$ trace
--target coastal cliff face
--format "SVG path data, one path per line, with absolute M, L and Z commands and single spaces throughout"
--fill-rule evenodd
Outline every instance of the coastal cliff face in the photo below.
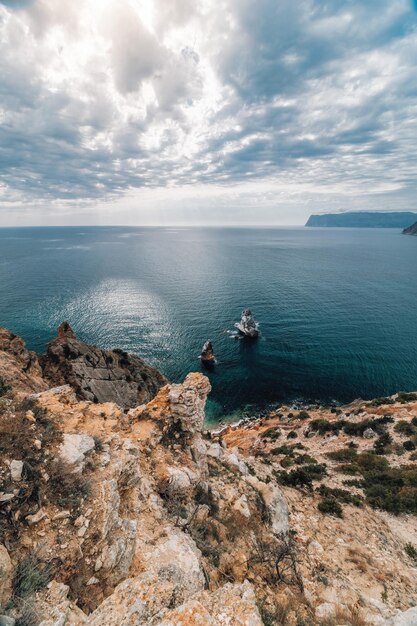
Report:
M 388 475 L 392 468 L 416 467 L 412 448 L 417 410 L 417 395 L 410 394 L 338 409 L 315 408 L 308 413 L 284 407 L 265 416 L 212 433 L 204 432 L 204 410 L 211 383 L 200 373 L 189 374 L 182 384 L 165 384 L 152 399 L 125 411 L 114 402 L 95 402 L 77 397 L 76 388 L 66 383 L 49 389 L 35 356 L 27 352 L 22 341 L 2 330 L 1 372 L 14 371 L 16 388 L 9 376 L 0 398 L 0 624 L 24 626 L 201 626 L 259 626 L 263 624 L 321 626 L 380 624 L 395 626 L 414 624 L 411 606 L 417 604 L 417 555 L 413 551 L 417 529 L 412 507 L 417 491 L 412 472 L 400 495 L 392 493 L 408 514 L 396 516 L 381 507 L 383 492 L 374 501 L 360 481 L 364 466 L 375 463 Z M 347 487 L 346 479 L 358 482 Z
M 417 235 L 417 222 L 412 225 L 404 229 L 403 234 L 413 235 Z
M 59 328 L 57 338 L 48 344 L 46 355 L 40 358 L 44 378 L 52 385 L 70 384 L 75 391 L 78 399 L 100 402 L 114 401 L 124 409 L 128 409 L 151 400 L 162 386 L 169 381 L 157 370 L 147 364 L 137 356 L 125 352 L 121 350 L 105 350 L 83 342 L 78 339 L 70 326 L 67 322 L 63 322 Z

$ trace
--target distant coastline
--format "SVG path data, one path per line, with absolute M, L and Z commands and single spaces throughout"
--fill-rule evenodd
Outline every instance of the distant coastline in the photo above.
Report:
M 352 228 L 393 228 L 406 229 L 412 224 L 417 221 L 417 214 L 410 212 L 346 212 L 344 213 L 315 215 L 311 215 L 305 225 L 307 227 L 329 227 Z

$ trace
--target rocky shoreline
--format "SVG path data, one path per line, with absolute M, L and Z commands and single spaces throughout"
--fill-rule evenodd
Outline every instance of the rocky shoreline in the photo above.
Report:
M 0 625 L 5 626 L 242 626 L 343 626 L 413 626 L 417 613 L 417 511 L 417 394 L 405 394 L 337 407 L 280 405 L 214 431 L 204 429 L 205 405 L 211 384 L 202 373 L 190 373 L 181 384 L 171 384 L 137 357 L 82 344 L 65 323 L 41 360 L 27 349 L 21 339 L 0 328 Z M 387 490 L 384 477 L 389 477 L 394 486 Z

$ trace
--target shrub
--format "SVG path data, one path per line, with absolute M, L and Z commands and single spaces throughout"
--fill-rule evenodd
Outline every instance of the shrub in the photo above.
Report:
M 2 377 L 0 377 L 0 397 L 4 396 L 12 387 L 6 383 Z
M 412 402 L 417 401 L 417 394 L 415 393 L 414 393 L 401 392 L 397 394 L 397 401 L 403 404 L 410 402 Z
M 416 445 L 413 441 L 409 440 L 408 440 L 403 443 L 403 445 L 404 449 L 408 451 L 412 451 L 416 449 Z
M 411 421 L 412 424 L 417 427 L 417 416 L 414 416 Z
M 331 498 L 335 499 L 339 502 L 346 504 L 351 504 L 358 507 L 363 507 L 363 498 L 346 490 L 338 488 L 330 488 L 325 485 L 321 485 L 317 490 L 319 494 L 325 498 Z
M 303 410 L 301 411 L 300 411 L 298 415 L 298 419 L 303 420 L 310 419 L 310 415 L 307 411 Z
M 299 449 L 304 449 L 304 445 L 300 443 L 296 443 L 291 445 L 285 444 L 281 446 L 271 449 L 271 454 L 276 455 L 285 455 L 294 456 L 294 450 Z
M 396 423 L 394 427 L 394 431 L 402 435 L 404 435 L 410 437 L 417 432 L 417 430 L 416 426 L 414 426 L 412 422 L 409 422 L 405 420 L 401 420 Z
M 388 432 L 383 432 L 374 443 L 373 447 L 377 455 L 382 455 L 386 453 L 386 447 L 391 444 L 393 440 L 391 436 Z
M 16 568 L 13 580 L 13 593 L 16 598 L 25 598 L 47 586 L 52 578 L 52 567 L 51 563 L 41 561 L 35 554 L 33 554 L 19 562 Z
M 326 434 L 328 432 L 333 432 L 338 433 L 343 427 L 345 423 L 343 420 L 332 422 L 327 421 L 329 420 L 321 419 L 315 419 L 310 422 L 309 426 L 310 430 L 317 432 L 322 435 Z
M 417 562 L 417 550 L 413 544 L 409 543 L 407 543 L 404 547 L 404 549 L 407 554 L 410 558 L 416 562 Z
M 274 474 L 279 482 L 283 485 L 293 487 L 307 487 L 311 489 L 313 480 L 322 480 L 326 474 L 326 465 L 312 464 L 295 469 L 288 472 L 283 471 L 277 472 L 275 470 Z
M 54 461 L 51 465 L 49 472 L 51 477 L 47 484 L 49 487 L 49 496 L 51 501 L 60 507 L 73 509 L 79 507 L 83 499 L 87 499 L 91 494 L 91 483 L 78 473 L 74 473 L 72 467 L 60 461 Z
M 395 403 L 395 402 L 392 398 L 386 397 L 379 397 L 381 398 L 374 399 L 371 403 L 370 401 L 370 406 L 377 407 L 384 405 L 390 405 Z
M 313 457 L 308 454 L 302 454 L 300 455 L 296 455 L 296 456 L 294 460 L 295 464 L 300 465 L 304 465 L 317 464 L 317 460 Z
M 342 462 L 346 462 L 355 460 L 357 456 L 357 452 L 355 448 L 348 447 L 350 448 L 343 448 L 326 454 L 327 457 L 335 461 Z
M 209 485 L 207 488 L 201 484 L 197 484 L 196 491 L 194 497 L 196 504 L 203 505 L 208 505 L 211 515 L 215 515 L 218 513 L 219 509 L 218 505 L 214 497 L 211 487 Z
M 341 506 L 335 498 L 331 497 L 324 497 L 318 504 L 318 508 L 320 512 L 324 514 L 328 514 L 339 518 L 343 518 L 343 511 Z
M 280 429 L 278 428 L 271 427 L 262 433 L 262 438 L 269 439 L 273 440 L 274 441 L 280 437 L 282 433 Z
M 296 431 L 290 431 L 287 436 L 287 439 L 294 439 L 298 437 L 298 435 Z

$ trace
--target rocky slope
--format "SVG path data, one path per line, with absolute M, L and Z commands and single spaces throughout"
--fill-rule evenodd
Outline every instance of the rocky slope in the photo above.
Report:
M 382 624 L 398 626 L 416 623 L 412 607 L 417 604 L 416 517 L 408 513 L 396 517 L 375 507 L 361 484 L 347 486 L 344 481 L 361 475 L 341 472 L 341 461 L 361 468 L 362 456 L 379 441 L 379 453 L 371 457 L 386 459 L 393 467 L 415 466 L 411 444 L 414 436 L 413 416 L 417 415 L 417 396 L 405 396 L 338 410 L 316 408 L 307 414 L 284 407 L 265 417 L 215 433 L 204 432 L 204 408 L 210 385 L 206 376 L 189 374 L 182 384 L 165 384 L 152 399 L 125 411 L 113 401 L 100 403 L 80 398 L 69 384 L 49 388 L 36 360 L 15 337 L 5 333 L 0 356 L 0 371 L 16 375 L 16 387 L 10 377 L 0 392 L 0 624 L 23 626 L 186 626 L 195 625 L 256 626 L 266 624 L 297 626 Z M 405 484 L 400 500 L 407 509 L 416 498 L 412 486 Z M 341 512 L 335 505 L 342 497 L 324 489 L 343 489 L 358 499 L 343 496 Z M 322 500 L 331 501 L 333 505 L 318 509 Z M 328 453 L 350 450 L 332 457 Z M 389 410 L 393 420 L 383 418 Z
M 412 225 L 408 227 L 403 230 L 403 234 L 413 235 L 417 235 L 417 222 Z

